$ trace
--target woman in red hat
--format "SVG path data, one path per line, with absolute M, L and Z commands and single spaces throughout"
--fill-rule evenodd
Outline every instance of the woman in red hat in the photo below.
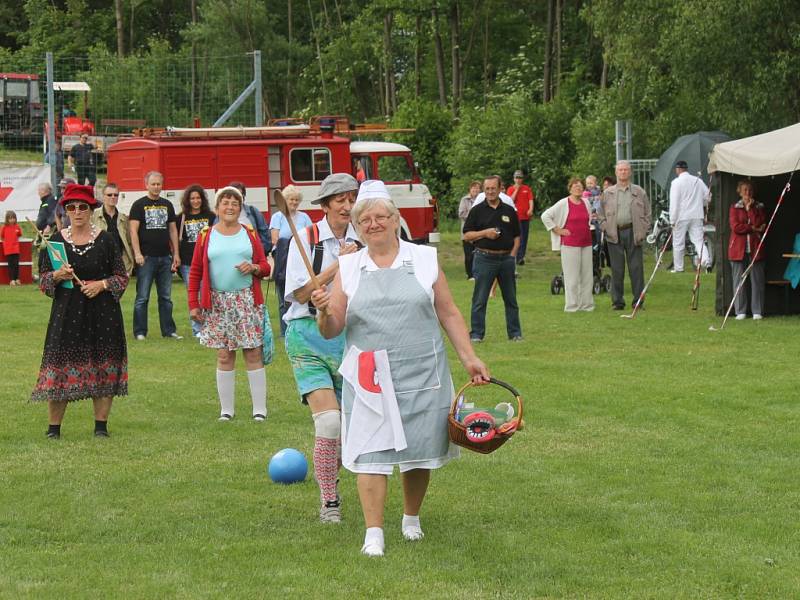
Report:
M 119 251 L 111 235 L 91 223 L 92 209 L 97 203 L 91 186 L 69 184 L 60 201 L 72 223 L 49 239 L 53 245 L 39 255 L 40 289 L 53 299 L 40 372 L 31 401 L 48 401 L 49 425 L 47 438 L 60 439 L 60 428 L 68 402 L 89 398 L 94 401 L 95 437 L 108 437 L 107 422 L 113 397 L 127 395 L 127 353 L 122 315 L 119 301 L 128 283 L 128 276 Z

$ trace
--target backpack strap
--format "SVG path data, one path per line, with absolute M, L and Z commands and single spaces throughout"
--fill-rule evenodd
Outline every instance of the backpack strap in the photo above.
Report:
M 324 248 L 322 242 L 319 238 L 319 229 L 317 224 L 314 223 L 306 228 L 307 238 L 311 247 L 312 261 L 312 269 L 315 275 L 319 275 L 321 271 L 324 254 Z M 311 315 L 316 315 L 317 310 L 309 300 L 308 307 Z

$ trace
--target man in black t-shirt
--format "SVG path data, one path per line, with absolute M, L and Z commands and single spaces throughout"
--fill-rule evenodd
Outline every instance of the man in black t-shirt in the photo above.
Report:
M 69 167 L 75 167 L 77 183 L 83 185 L 85 181 L 89 185 L 94 186 L 96 181 L 96 158 L 94 152 L 94 146 L 89 140 L 88 134 L 84 133 L 80 135 L 80 142 L 72 146 L 68 159 Z
M 171 289 L 173 275 L 180 263 L 175 211 L 173 205 L 168 201 L 160 197 L 163 181 L 163 174 L 153 171 L 146 174 L 145 183 L 148 191 L 146 195 L 133 203 L 129 216 L 130 237 L 135 261 L 138 266 L 137 276 L 136 297 L 134 305 L 133 328 L 136 339 L 140 341 L 145 339 L 148 331 L 147 314 L 150 293 L 154 279 L 156 284 L 160 326 L 162 336 L 177 339 L 183 339 L 177 334 L 172 312 Z
M 463 228 L 463 240 L 474 245 L 473 274 L 475 282 L 472 300 L 470 337 L 473 343 L 481 343 L 485 334 L 485 316 L 488 298 L 494 279 L 498 280 L 505 306 L 506 325 L 508 338 L 513 341 L 523 340 L 516 297 L 516 280 L 515 276 L 516 256 L 520 241 L 520 223 L 515 208 L 502 202 L 499 197 L 501 181 L 498 176 L 492 176 L 485 179 L 484 184 L 485 202 L 478 203 L 470 210 Z

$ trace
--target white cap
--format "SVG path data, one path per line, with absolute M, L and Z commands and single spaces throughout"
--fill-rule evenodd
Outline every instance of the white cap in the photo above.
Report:
M 357 203 L 363 200 L 376 199 L 383 199 L 391 201 L 391 197 L 384 183 L 379 180 L 367 180 L 361 183 L 356 200 Z

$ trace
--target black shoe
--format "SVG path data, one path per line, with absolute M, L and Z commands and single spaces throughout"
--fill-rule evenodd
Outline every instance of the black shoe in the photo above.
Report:
M 94 433 L 94 437 L 99 438 L 109 438 L 110 436 L 109 432 L 106 430 L 95 430 Z
M 55 440 L 60 439 L 60 434 L 55 432 L 51 432 L 50 431 L 46 432 L 46 438 Z
M 523 259 L 519 259 L 521 260 L 517 261 L 517 265 L 519 265 L 521 266 L 525 264 L 525 260 Z
M 618 311 L 626 309 L 624 304 L 614 304 L 613 306 L 612 304 L 612 309 Z

